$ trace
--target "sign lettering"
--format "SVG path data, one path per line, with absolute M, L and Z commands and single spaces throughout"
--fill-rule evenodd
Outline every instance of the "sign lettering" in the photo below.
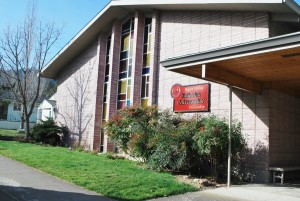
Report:
M 173 111 L 176 112 L 208 112 L 209 110 L 210 89 L 210 85 L 208 83 L 206 84 L 192 85 L 186 86 L 182 86 L 179 84 L 174 84 L 171 90 L 171 95 L 174 100 L 173 105 Z

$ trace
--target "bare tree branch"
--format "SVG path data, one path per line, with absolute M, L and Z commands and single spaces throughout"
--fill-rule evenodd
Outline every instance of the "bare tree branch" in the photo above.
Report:
M 48 55 L 50 50 L 61 35 L 62 28 L 57 28 L 54 23 L 37 23 L 36 12 L 36 6 L 33 2 L 28 12 L 23 24 L 13 29 L 9 27 L 0 34 L 0 71 L 5 81 L 10 87 L 16 101 L 20 102 L 23 107 L 26 126 L 26 137 L 29 138 L 29 119 L 36 105 L 38 99 L 40 98 L 45 86 L 48 81 L 38 76 L 43 68 L 45 67 Z

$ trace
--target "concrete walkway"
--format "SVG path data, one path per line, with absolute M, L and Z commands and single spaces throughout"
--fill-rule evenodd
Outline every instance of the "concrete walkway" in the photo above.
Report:
M 247 185 L 236 186 L 232 186 L 229 188 L 220 188 L 190 193 L 174 196 L 163 198 L 155 199 L 151 201 L 300 201 L 300 184 L 288 184 L 281 186 L 280 184 L 276 185 L 258 184 L 249 184 Z
M 55 177 L 46 174 L 42 172 L 17 162 L 4 157 L 0 155 L 0 201 L 112 201 L 112 199 L 107 198 L 95 193 L 61 180 Z

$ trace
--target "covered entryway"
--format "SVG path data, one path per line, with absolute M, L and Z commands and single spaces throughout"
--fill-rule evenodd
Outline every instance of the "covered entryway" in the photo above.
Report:
M 300 121 L 300 32 L 295 33 L 239 45 L 233 46 L 181 57 L 166 60 L 161 62 L 162 66 L 169 70 L 183 74 L 226 85 L 255 93 L 259 96 L 262 94 L 267 98 L 268 117 L 265 123 L 269 131 L 267 138 L 267 143 L 261 151 L 254 154 L 253 159 L 258 163 L 267 162 L 263 168 L 268 171 L 269 167 L 280 166 L 286 167 L 291 166 L 300 166 L 300 128 L 298 125 Z M 259 111 L 255 111 L 255 116 L 260 117 Z M 289 174 L 294 177 L 298 173 Z M 272 180 L 270 173 L 268 181 Z

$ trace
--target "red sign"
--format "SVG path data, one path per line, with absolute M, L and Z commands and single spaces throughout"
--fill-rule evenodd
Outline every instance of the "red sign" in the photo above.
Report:
M 174 84 L 171 90 L 171 95 L 174 100 L 173 105 L 173 111 L 176 112 L 208 112 L 209 110 L 210 86 L 208 83 L 207 84 L 203 84 L 186 86 L 182 86 L 179 84 Z

